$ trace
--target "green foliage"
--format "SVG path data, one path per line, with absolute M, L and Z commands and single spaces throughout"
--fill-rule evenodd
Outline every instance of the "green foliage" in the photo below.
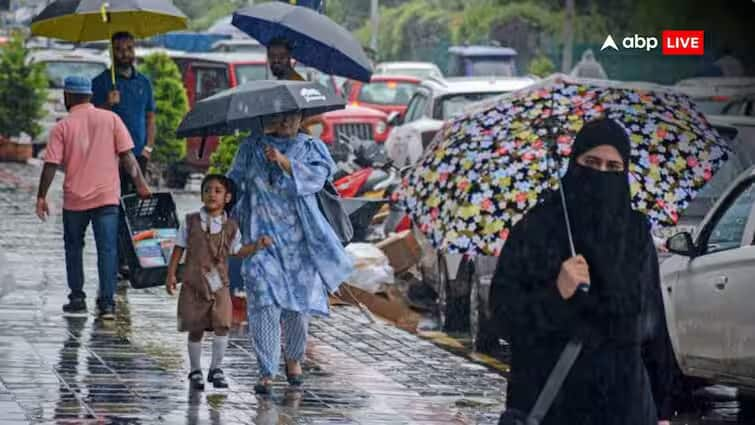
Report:
M 540 77 L 545 77 L 555 72 L 556 68 L 552 61 L 548 57 L 540 55 L 534 58 L 530 63 L 528 72 L 533 75 Z
M 44 106 L 47 99 L 48 78 L 43 64 L 28 64 L 28 51 L 24 46 L 24 39 L 19 35 L 15 35 L 0 51 L 0 135 L 8 137 L 18 137 L 22 132 L 34 137 L 40 133 L 41 128 L 37 122 L 45 115 Z
M 449 3 L 442 0 L 411 0 L 393 8 L 381 8 L 380 24 L 378 38 L 379 49 L 377 59 L 381 61 L 401 59 L 406 60 L 432 60 L 438 46 L 445 46 L 450 42 L 451 34 L 450 26 L 452 15 L 446 11 L 437 7 L 438 3 Z M 357 37 L 365 44 L 369 42 L 371 31 L 370 23 L 366 22 L 356 33 Z
M 472 43 L 488 42 L 491 38 L 491 31 L 494 25 L 503 25 L 518 17 L 547 34 L 553 34 L 560 31 L 562 18 L 560 14 L 533 2 L 507 3 L 503 5 L 497 5 L 491 1 L 479 2 L 473 6 L 465 8 L 461 24 L 454 33 L 454 42 L 459 43 L 467 42 Z
M 210 158 L 210 167 L 209 172 L 211 173 L 226 174 L 229 170 L 239 145 L 248 135 L 248 133 L 244 132 L 237 135 L 231 135 L 222 137 L 217 149 Z
M 181 121 L 189 109 L 188 100 L 183 84 L 180 71 L 174 61 L 164 53 L 155 53 L 146 57 L 140 66 L 140 71 L 150 78 L 153 84 L 154 94 L 156 105 L 156 147 L 152 155 L 153 161 L 164 164 L 170 164 L 178 162 L 185 156 L 186 146 L 184 139 L 177 138 L 175 133 Z

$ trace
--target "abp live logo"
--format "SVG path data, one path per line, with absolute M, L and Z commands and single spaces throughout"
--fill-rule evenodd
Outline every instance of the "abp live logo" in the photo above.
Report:
M 663 30 L 661 40 L 662 53 L 665 55 L 704 55 L 704 31 L 700 30 Z M 647 51 L 651 51 L 659 47 L 658 38 L 651 36 L 643 36 L 636 34 L 622 38 L 621 45 L 623 49 L 638 49 Z M 619 51 L 619 47 L 611 35 L 608 35 L 600 50 L 602 51 L 609 48 Z
M 665 30 L 662 33 L 662 51 L 664 55 L 704 55 L 704 31 L 697 31 Z

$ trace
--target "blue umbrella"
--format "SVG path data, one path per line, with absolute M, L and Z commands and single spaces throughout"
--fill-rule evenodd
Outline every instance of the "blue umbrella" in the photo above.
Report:
M 292 56 L 299 61 L 325 73 L 337 75 L 369 83 L 372 73 L 371 64 L 361 45 L 351 33 L 325 16 L 305 7 L 295 6 L 281 2 L 269 2 L 250 7 L 234 13 L 232 24 L 266 46 L 273 40 L 283 38 L 292 45 Z

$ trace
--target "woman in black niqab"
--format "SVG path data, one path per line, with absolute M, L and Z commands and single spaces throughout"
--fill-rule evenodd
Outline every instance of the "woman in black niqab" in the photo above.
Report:
M 561 199 L 556 190 L 514 226 L 500 256 L 491 291 L 491 304 L 495 319 L 512 348 L 512 368 L 507 397 L 508 407 L 529 412 L 566 343 L 575 338 L 583 341 L 583 349 L 542 425 L 655 425 L 671 416 L 671 393 L 674 359 L 667 331 L 659 278 L 658 262 L 646 217 L 631 208 L 628 172 L 630 152 L 629 139 L 624 129 L 613 120 L 601 119 L 585 124 L 576 137 L 568 169 L 562 181 L 577 254 L 583 257 L 589 271 L 589 292 L 573 291 L 563 296 L 557 284 L 563 264 L 572 257 Z M 619 154 L 615 161 L 602 161 L 596 152 L 609 152 L 611 147 Z

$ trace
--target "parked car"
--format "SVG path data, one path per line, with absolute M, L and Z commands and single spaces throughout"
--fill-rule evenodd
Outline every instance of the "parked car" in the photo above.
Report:
M 755 92 L 733 98 L 723 109 L 722 115 L 729 115 L 742 116 L 755 117 Z
M 341 136 L 355 137 L 362 140 L 370 140 L 380 143 L 384 143 L 389 134 L 388 117 L 384 112 L 377 110 L 358 106 L 348 105 L 345 109 L 332 111 L 314 117 L 307 122 L 310 134 L 323 140 L 326 144 L 331 144 Z
M 438 66 L 431 62 L 384 62 L 378 64 L 375 68 L 375 74 L 384 75 L 402 75 L 415 77 L 422 80 L 430 78 L 443 78 L 443 73 L 438 67 Z
M 498 95 L 523 88 L 535 82 L 534 78 L 524 77 L 500 78 L 458 77 L 445 79 L 428 79 L 421 84 L 410 101 L 404 118 L 396 116 L 390 124 L 393 128 L 386 144 L 389 157 L 399 167 L 412 165 L 418 162 L 423 152 L 435 135 L 442 128 L 443 123 L 462 111 L 471 104 Z
M 751 77 L 702 77 L 682 80 L 676 83 L 673 88 L 691 97 L 700 111 L 706 114 L 716 115 L 721 114 L 730 102 L 742 94 L 755 93 L 755 78 Z
M 46 145 L 50 129 L 68 113 L 66 109 L 63 97 L 63 82 L 66 76 L 77 75 L 93 78 L 99 74 L 109 66 L 109 57 L 102 55 L 80 50 L 35 50 L 30 55 L 28 60 L 33 63 L 40 63 L 44 64 L 48 77 L 49 84 L 48 99 L 45 105 L 46 114 L 42 119 L 40 123 L 42 131 L 34 141 L 34 156 Z
M 755 396 L 755 339 L 753 333 L 755 322 L 751 302 L 755 294 L 752 277 L 755 267 L 755 167 L 751 167 L 730 185 L 693 234 L 685 231 L 670 238 L 667 246 L 673 255 L 661 264 L 662 287 L 669 333 L 679 367 L 684 376 L 705 382 L 729 385 L 739 388 L 740 392 Z
M 236 53 L 201 53 L 197 54 L 181 53 L 174 53 L 172 57 L 181 71 L 189 102 L 190 107 L 194 106 L 196 102 L 222 91 L 250 81 L 268 79 L 270 75 L 265 56 Z M 187 138 L 187 153 L 184 161 L 169 172 L 169 185 L 177 187 L 183 186 L 189 174 L 199 172 L 205 172 L 210 164 L 210 157 L 217 148 L 220 138 L 216 136 L 210 136 L 205 138 L 195 137 Z
M 517 75 L 516 61 L 517 51 L 511 48 L 495 46 L 453 46 L 448 49 L 449 56 L 448 69 L 446 75 L 450 77 L 463 76 L 496 76 L 509 77 Z
M 214 43 L 211 48 L 212 52 L 235 53 L 249 53 L 266 55 L 266 47 L 258 42 L 258 41 L 251 38 L 247 38 L 245 39 L 233 39 L 221 40 Z
M 403 116 L 406 110 L 408 104 L 412 96 L 420 84 L 421 80 L 415 77 L 405 76 L 390 76 L 378 75 L 372 77 L 370 83 L 365 83 L 357 81 L 348 81 L 345 90 L 348 94 L 347 100 L 351 104 L 357 106 L 363 106 L 379 110 L 389 115 L 393 113 Z

